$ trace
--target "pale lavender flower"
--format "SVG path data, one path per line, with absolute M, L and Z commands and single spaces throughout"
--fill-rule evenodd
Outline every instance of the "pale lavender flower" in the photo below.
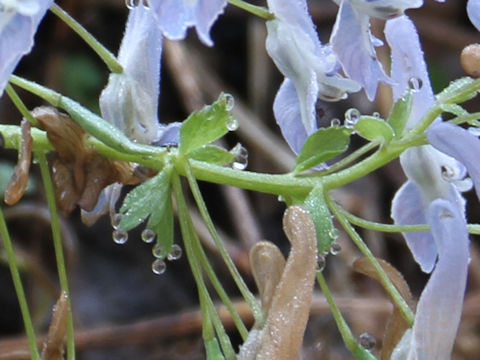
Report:
M 306 0 L 267 0 L 269 10 L 274 14 L 276 18 L 267 22 L 267 29 L 268 33 L 266 43 L 267 51 L 285 78 L 276 96 L 274 103 L 274 114 L 285 138 L 295 152 L 299 152 L 307 137 L 317 130 L 316 113 L 315 105 L 318 99 L 329 101 L 335 101 L 346 97 L 346 93 L 361 90 L 357 83 L 338 74 L 339 65 L 336 57 L 329 46 L 322 46 L 307 8 Z
M 29 53 L 34 43 L 33 39 L 40 22 L 48 9 L 52 4 L 54 0 L 0 0 L 0 95 L 2 94 L 10 76 L 15 69 L 20 60 L 25 54 Z
M 209 35 L 210 29 L 217 18 L 223 12 L 227 2 L 226 0 L 149 0 L 149 4 L 154 13 L 160 28 L 166 37 L 173 40 L 185 39 L 187 29 L 194 26 L 201 41 L 208 46 L 214 45 Z
M 475 27 L 480 31 L 480 0 L 468 0 L 467 5 L 467 13 L 470 20 Z
M 177 123 L 166 126 L 160 124 L 157 117 L 160 76 L 160 66 L 162 47 L 162 34 L 151 11 L 141 3 L 130 10 L 125 33 L 119 51 L 118 60 L 123 67 L 124 72 L 110 75 L 107 87 L 102 92 L 100 98 L 100 105 L 102 117 L 119 128 L 130 138 L 137 142 L 147 144 L 160 141 L 165 137 L 169 138 L 167 142 L 175 142 L 175 137 L 181 124 Z
M 463 213 L 452 203 L 443 199 L 437 199 L 432 202 L 428 209 L 427 222 L 431 227 L 431 233 L 438 250 L 438 260 L 431 276 L 420 297 L 416 312 L 413 331 L 407 331 L 392 355 L 392 360 L 414 360 L 427 359 L 446 360 L 450 358 L 461 316 L 468 272 L 469 254 L 469 239 L 466 224 Z
M 352 79 L 360 83 L 364 89 L 367 96 L 370 100 L 374 99 L 379 82 L 391 84 L 391 82 L 377 58 L 375 47 L 383 45 L 381 41 L 373 36 L 370 31 L 370 17 L 386 19 L 401 15 L 406 9 L 419 7 L 423 4 L 423 0 L 404 0 L 400 1 L 390 0 L 336 0 L 335 2 L 340 6 L 330 40 L 334 51 L 337 55 L 340 62 L 346 74 Z

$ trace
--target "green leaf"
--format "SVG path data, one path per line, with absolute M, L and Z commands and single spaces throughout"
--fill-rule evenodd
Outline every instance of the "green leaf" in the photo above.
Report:
M 347 150 L 350 140 L 351 130 L 347 129 L 344 127 L 329 127 L 331 128 L 320 129 L 308 137 L 297 158 L 294 173 L 298 173 L 313 167 L 336 156 L 341 154 Z
M 225 94 L 221 94 L 218 100 L 211 105 L 205 106 L 202 110 L 192 113 L 184 122 L 180 130 L 180 136 L 179 151 L 181 155 L 186 155 L 197 149 L 218 139 L 227 133 L 236 121 L 229 112 L 231 106 L 232 99 L 231 95 Z
M 189 155 L 192 159 L 206 162 L 221 165 L 229 164 L 235 160 L 235 154 L 232 153 L 222 148 L 215 145 L 204 145 L 203 147 L 193 150 Z
M 213 338 L 213 339 L 205 341 L 205 345 L 206 355 L 207 360 L 223 360 L 225 359 L 223 355 L 218 342 L 216 338 Z
M 354 128 L 358 135 L 370 141 L 378 139 L 383 139 L 385 144 L 391 141 L 394 136 L 394 131 L 392 127 L 386 122 L 382 119 L 377 118 L 372 116 L 363 116 L 355 123 Z
M 464 77 L 453 81 L 442 91 L 438 94 L 436 98 L 438 103 L 459 103 L 467 101 L 476 96 L 476 91 L 467 91 L 466 93 L 464 88 L 473 83 L 475 80 L 469 77 Z
M 304 201 L 304 207 L 309 211 L 315 225 L 319 254 L 327 254 L 329 251 L 332 244 L 338 236 L 338 232 L 333 223 L 331 213 L 325 201 L 324 195 L 322 187 L 315 187 L 310 193 Z
M 127 231 L 137 226 L 145 220 L 150 215 L 151 217 L 148 224 L 157 228 L 162 223 L 161 219 L 171 206 L 170 185 L 171 167 L 166 167 L 154 177 L 130 191 L 125 198 L 119 211 L 124 215 L 119 225 L 121 229 Z M 157 232 L 152 228 L 158 235 L 162 235 Z
M 404 96 L 398 99 L 394 105 L 388 118 L 387 122 L 391 127 L 394 131 L 396 137 L 401 137 L 404 131 L 411 112 L 413 99 L 412 93 L 411 91 L 407 91 Z
M 441 104 L 440 107 L 444 112 L 450 113 L 458 117 L 468 116 L 469 114 L 470 113 L 461 106 L 457 104 Z

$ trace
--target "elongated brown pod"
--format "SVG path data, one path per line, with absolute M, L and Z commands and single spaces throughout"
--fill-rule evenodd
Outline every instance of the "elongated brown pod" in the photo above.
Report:
M 305 328 L 308 320 L 311 302 L 317 262 L 317 242 L 314 224 L 307 210 L 299 206 L 291 206 L 286 211 L 283 218 L 284 231 L 291 243 L 291 250 L 285 265 L 284 271 L 276 289 L 265 325 L 262 342 L 256 358 L 258 360 L 294 360 L 298 358 L 303 340 Z

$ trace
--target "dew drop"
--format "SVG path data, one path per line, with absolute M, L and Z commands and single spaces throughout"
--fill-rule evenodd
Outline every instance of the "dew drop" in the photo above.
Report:
M 333 118 L 331 121 L 330 125 L 333 127 L 337 127 L 341 125 L 341 123 L 340 119 L 336 118 Z
M 317 255 L 317 270 L 321 272 L 322 271 L 324 270 L 326 264 L 326 260 L 324 256 L 322 255 Z
M 418 91 L 422 88 L 423 84 L 423 82 L 421 78 L 415 77 L 411 77 L 408 81 L 408 85 L 410 89 L 414 91 Z
M 152 270 L 154 274 L 160 275 L 166 272 L 166 264 L 164 260 L 160 259 L 157 258 L 157 259 L 153 261 L 152 266 Z
M 441 175 L 444 180 L 448 182 L 451 182 L 455 180 L 456 178 L 456 172 L 450 167 L 445 165 L 441 167 Z
M 239 123 L 237 119 L 233 118 L 231 118 L 226 124 L 227 129 L 230 131 L 236 131 L 238 129 L 239 125 Z
M 125 0 L 126 7 L 131 10 L 138 6 L 140 4 L 141 0 Z
M 115 243 L 120 244 L 124 244 L 127 242 L 128 238 L 128 234 L 126 231 L 122 230 L 114 230 L 112 236 L 113 239 Z
M 117 213 L 115 213 L 111 218 L 111 224 L 114 230 L 119 230 L 119 226 L 121 221 L 123 218 L 123 214 Z
M 337 255 L 341 252 L 342 248 L 340 244 L 336 242 L 333 242 L 330 247 L 330 253 L 333 255 Z
M 234 97 L 230 94 L 225 94 L 225 103 L 226 103 L 225 107 L 227 111 L 229 111 L 233 110 L 234 106 L 235 106 L 235 102 Z
M 154 240 L 156 236 L 155 232 L 153 230 L 149 229 L 144 229 L 141 234 L 141 239 L 146 243 L 152 243 Z
M 362 347 L 368 350 L 369 350 L 373 349 L 376 345 L 376 340 L 374 336 L 369 333 L 362 333 L 359 337 L 359 342 Z
M 236 170 L 243 170 L 247 167 L 248 163 L 248 152 L 239 142 L 231 151 L 231 153 L 235 155 L 235 159 L 232 163 L 232 168 Z
M 162 259 L 164 258 L 163 248 L 161 244 L 160 243 L 156 243 L 153 247 L 152 249 L 152 253 L 154 257 Z
M 345 112 L 345 120 L 344 124 L 346 128 L 351 129 L 353 128 L 358 121 L 360 117 L 360 111 L 354 108 L 351 108 Z
M 328 233 L 329 237 L 333 240 L 336 240 L 339 236 L 340 234 L 338 230 L 339 229 L 333 228 L 331 229 L 330 229 Z
M 146 9 L 150 9 L 150 4 L 149 0 L 143 0 L 143 5 Z
M 468 130 L 471 134 L 475 136 L 480 137 L 480 128 L 476 127 L 469 127 Z
M 172 251 L 168 254 L 167 259 L 171 261 L 180 259 L 183 253 L 182 248 L 177 244 L 173 244 L 171 250 Z
M 380 113 L 378 112 L 374 112 L 373 111 L 372 116 L 376 118 L 380 118 Z

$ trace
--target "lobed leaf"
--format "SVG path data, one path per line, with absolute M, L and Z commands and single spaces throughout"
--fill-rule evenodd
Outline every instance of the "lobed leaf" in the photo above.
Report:
M 412 109 L 413 97 L 411 91 L 407 91 L 404 96 L 398 99 L 395 103 L 388 118 L 387 117 L 387 122 L 393 130 L 396 137 L 401 137 L 405 129 L 406 124 L 408 120 Z
M 386 122 L 382 119 L 377 118 L 372 116 L 363 116 L 355 123 L 354 128 L 358 135 L 370 141 L 378 139 L 382 139 L 384 143 L 388 143 L 394 138 L 395 132 L 393 128 Z
M 215 145 L 206 145 L 194 150 L 189 154 L 190 158 L 195 160 L 202 161 L 214 164 L 221 165 L 229 164 L 235 160 L 235 154 L 232 153 L 222 148 Z

